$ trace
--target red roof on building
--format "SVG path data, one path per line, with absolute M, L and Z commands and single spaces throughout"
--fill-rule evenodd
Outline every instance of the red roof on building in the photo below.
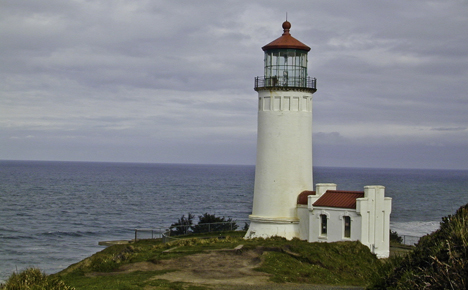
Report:
M 356 209 L 356 199 L 364 197 L 364 191 L 347 191 L 331 190 L 327 190 L 312 206 L 326 207 L 347 208 Z
M 291 26 L 290 22 L 286 21 L 285 21 L 282 26 L 284 30 L 283 35 L 270 43 L 262 47 L 263 51 L 269 50 L 272 49 L 299 49 L 303 50 L 310 51 L 310 47 L 304 44 L 290 35 L 289 31 Z
M 307 205 L 308 203 L 308 196 L 311 195 L 316 195 L 316 192 L 314 191 L 304 191 L 300 193 L 297 200 L 297 204 Z

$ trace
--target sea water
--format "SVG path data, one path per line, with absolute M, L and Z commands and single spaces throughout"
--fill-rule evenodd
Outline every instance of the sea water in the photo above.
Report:
M 13 272 L 32 266 L 40 268 L 50 275 L 103 249 L 97 242 L 111 240 L 129 240 L 133 238 L 135 228 L 166 228 L 182 216 L 191 213 L 196 216 L 206 213 L 233 218 L 242 228 L 247 220 L 252 208 L 254 176 L 254 166 L 113 163 L 21 161 L 0 161 L 0 281 L 4 280 Z M 437 229 L 442 217 L 453 213 L 461 206 L 468 203 L 468 171 L 443 170 L 387 169 L 337 168 L 314 167 L 314 183 L 336 183 L 341 190 L 363 190 L 364 185 L 385 185 L 386 195 L 392 198 L 391 228 L 402 235 L 422 236 Z

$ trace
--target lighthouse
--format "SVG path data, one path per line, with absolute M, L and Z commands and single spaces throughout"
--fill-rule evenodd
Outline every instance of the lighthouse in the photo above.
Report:
M 264 54 L 264 76 L 255 78 L 255 89 L 258 93 L 258 116 L 257 153 L 253 204 L 252 213 L 249 217 L 250 226 L 245 238 L 280 236 L 289 239 L 299 236 L 299 220 L 297 212 L 297 201 L 300 193 L 313 191 L 312 138 L 312 96 L 316 91 L 316 79 L 308 76 L 307 69 L 307 58 L 310 48 L 290 35 L 291 22 L 285 21 L 282 26 L 283 30 L 282 36 L 262 47 Z

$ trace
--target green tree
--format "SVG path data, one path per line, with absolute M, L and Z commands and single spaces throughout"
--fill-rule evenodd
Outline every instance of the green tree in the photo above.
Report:
M 218 217 L 213 214 L 204 213 L 204 214 L 199 216 L 198 224 L 192 227 L 194 233 L 201 233 L 217 231 L 224 231 L 237 230 L 238 226 L 235 221 L 232 220 L 232 218 Z
M 390 230 L 390 242 L 394 242 L 398 244 L 402 244 L 403 242 L 403 238 L 395 231 Z
M 171 236 L 181 235 L 185 235 L 191 233 L 191 229 L 193 224 L 193 219 L 195 216 L 190 213 L 189 212 L 187 217 L 184 215 L 181 216 L 176 223 L 171 224 L 170 228 L 170 232 Z

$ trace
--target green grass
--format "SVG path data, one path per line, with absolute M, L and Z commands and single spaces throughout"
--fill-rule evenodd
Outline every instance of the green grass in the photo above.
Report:
M 144 272 L 138 271 L 125 274 L 106 276 L 85 277 L 85 276 L 78 274 L 67 275 L 61 278 L 68 284 L 73 286 L 78 290 L 125 290 L 150 289 L 183 289 L 198 290 L 207 289 L 207 288 L 188 285 L 184 283 L 174 282 L 169 282 L 165 280 L 158 279 L 154 279 L 154 277 L 168 272 L 169 271 L 150 271 Z
M 160 240 L 140 240 L 135 243 L 122 245 L 117 245 L 111 246 L 78 263 L 70 266 L 60 274 L 67 274 L 76 271 L 85 273 L 94 272 L 111 272 L 126 264 L 140 262 L 149 261 L 153 262 L 164 259 L 170 259 L 186 255 L 198 253 L 208 248 L 212 249 L 219 248 L 227 248 L 237 242 L 236 238 L 232 238 L 228 237 L 220 240 L 216 238 L 206 239 L 198 239 L 194 237 L 184 239 L 180 239 L 169 243 L 164 243 Z M 164 251 L 175 247 L 179 247 L 174 252 L 164 253 Z
M 0 285 L 0 289 L 7 290 L 74 290 L 74 288 L 69 286 L 60 279 L 55 277 L 49 276 L 44 273 L 40 270 L 36 268 L 29 268 L 19 273 L 14 273 L 10 276 L 5 285 Z
M 264 263 L 256 270 L 272 274 L 271 280 L 275 282 L 290 282 L 316 284 L 342 285 L 355 286 L 362 286 L 366 285 L 370 275 L 375 267 L 379 266 L 381 263 L 375 256 L 370 253 L 369 249 L 358 242 L 314 243 L 309 243 L 295 239 L 291 241 L 278 241 L 279 250 L 264 252 Z M 266 240 L 264 244 L 268 245 L 270 241 Z
M 366 285 L 370 275 L 381 263 L 367 248 L 358 242 L 316 243 L 310 243 L 296 239 L 289 241 L 283 238 L 255 239 L 245 240 L 239 237 L 211 238 L 198 239 L 191 236 L 190 238 L 182 239 L 166 244 L 153 240 L 142 240 L 130 245 L 117 245 L 109 247 L 85 260 L 66 269 L 58 275 L 78 289 L 96 289 L 94 288 L 80 288 L 81 282 L 89 283 L 103 280 L 105 285 L 115 285 L 112 287 L 128 287 L 123 289 L 143 289 L 145 278 L 157 275 L 157 273 L 145 272 L 146 273 L 118 275 L 118 279 L 102 276 L 90 278 L 85 277 L 85 273 L 98 272 L 104 273 L 114 271 L 124 264 L 147 261 L 154 262 L 164 259 L 170 259 L 203 252 L 207 250 L 226 249 L 231 249 L 240 244 L 244 245 L 243 250 L 255 250 L 260 252 L 264 261 L 257 270 L 271 274 L 271 280 L 278 283 L 287 282 L 338 285 Z M 137 275 L 141 277 L 134 280 L 133 275 Z M 169 249 L 174 249 L 169 252 L 163 252 Z M 174 284 L 169 283 L 174 287 L 180 287 Z M 169 282 L 157 282 L 165 284 Z
M 260 254 L 260 258 L 263 262 L 256 270 L 271 274 L 271 280 L 278 283 L 290 282 L 299 283 L 359 286 L 365 286 L 374 270 L 381 267 L 382 262 L 370 253 L 369 249 L 358 242 L 316 243 L 310 243 L 296 239 L 289 241 L 283 238 L 255 239 L 243 240 L 243 233 L 235 232 L 231 233 L 193 235 L 165 244 L 160 240 L 140 240 L 132 244 L 110 246 L 50 277 L 73 287 L 78 290 L 85 289 L 207 289 L 195 286 L 188 283 L 172 282 L 158 279 L 158 276 L 173 270 L 121 273 L 117 271 L 123 265 L 139 262 L 151 262 L 156 263 L 161 260 L 171 259 L 208 251 L 223 249 L 232 249 L 241 244 L 243 245 L 242 251 L 255 251 Z

